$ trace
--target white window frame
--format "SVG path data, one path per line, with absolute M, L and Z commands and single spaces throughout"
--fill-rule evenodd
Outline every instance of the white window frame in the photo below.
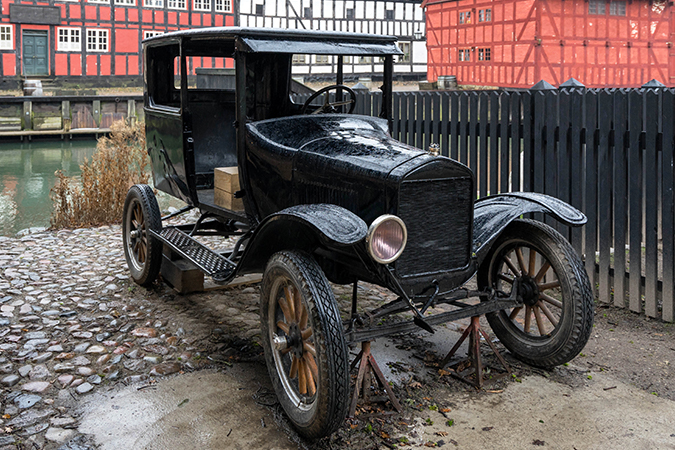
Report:
M 411 61 L 411 53 L 412 47 L 411 42 L 398 42 L 398 46 L 400 50 L 404 53 L 404 55 L 400 55 L 397 59 L 397 63 L 409 64 Z M 407 51 L 403 48 L 406 48 L 407 46 Z
M 164 4 L 164 0 L 144 0 L 144 5 L 145 7 L 158 8 L 163 8 Z
M 159 35 L 164 34 L 164 31 L 150 30 L 143 30 L 143 39 L 145 39 Z
M 332 57 L 329 55 L 315 55 L 315 64 L 321 65 L 325 65 L 332 64 Z
M 12 50 L 14 47 L 14 42 L 13 25 L 6 25 L 2 24 L 4 25 L 0 25 L 0 49 L 5 50 Z
M 211 0 L 193 0 L 193 10 L 196 11 L 211 11 L 212 8 L 211 4 Z
M 232 12 L 232 0 L 214 0 L 214 5 L 216 13 L 217 12 L 223 12 L 228 13 Z
M 110 4 L 110 0 L 88 0 L 88 3 L 108 4 Z
M 307 58 L 305 54 L 293 54 L 292 59 L 292 63 L 295 64 L 306 64 Z
M 626 16 L 626 2 L 625 0 L 621 1 L 611 0 L 609 4 L 609 14 L 613 16 Z
M 186 0 L 167 0 L 167 5 L 168 9 L 182 10 L 186 10 L 187 9 L 187 5 Z
M 71 51 L 81 51 L 82 45 L 82 33 L 81 28 L 69 27 L 57 27 L 57 51 L 62 51 L 66 52 Z M 62 41 L 62 36 L 66 38 Z
M 114 4 L 120 6 L 134 6 L 136 5 L 136 1 L 134 0 L 114 0 Z
M 97 52 L 97 53 L 109 51 L 109 38 L 110 34 L 108 29 L 88 28 L 86 31 L 86 48 L 87 52 Z M 101 44 L 100 40 L 103 36 L 105 39 L 105 48 L 101 48 Z M 93 36 L 96 42 L 90 43 L 90 37 Z

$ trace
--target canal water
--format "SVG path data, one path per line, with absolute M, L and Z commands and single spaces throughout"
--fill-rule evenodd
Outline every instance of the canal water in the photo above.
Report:
M 66 141 L 41 141 L 10 143 L 0 143 L 0 236 L 15 236 L 19 231 L 33 227 L 49 227 L 53 207 L 49 194 L 56 181 L 55 171 L 60 170 L 68 176 L 79 180 L 80 166 L 86 158 L 90 160 L 96 148 L 96 140 Z M 172 207 L 179 208 L 186 206 L 183 202 L 160 192 L 157 197 L 160 208 L 164 211 Z
M 96 140 L 78 141 L 44 141 L 0 143 L 0 235 L 13 236 L 21 230 L 31 227 L 49 227 L 52 205 L 49 195 L 56 181 L 55 171 L 60 170 L 68 176 L 80 176 L 79 166 L 86 158 L 90 159 L 96 147 Z

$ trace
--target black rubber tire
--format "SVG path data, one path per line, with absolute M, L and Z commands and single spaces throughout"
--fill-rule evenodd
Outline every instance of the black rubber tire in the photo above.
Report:
M 521 325 L 516 321 L 521 310 L 501 311 L 485 315 L 493 331 L 507 349 L 519 359 L 531 365 L 544 368 L 551 368 L 569 361 L 579 354 L 588 341 L 594 318 L 594 301 L 589 280 L 582 261 L 569 243 L 556 230 L 541 222 L 530 220 L 516 220 L 510 224 L 493 245 L 478 272 L 478 288 L 489 286 L 510 293 L 510 286 L 500 280 L 512 273 L 512 269 L 502 269 L 508 267 L 504 257 L 516 257 L 516 269 L 526 272 L 517 258 L 516 248 L 520 248 L 521 258 L 525 251 L 529 255 L 532 249 L 541 256 L 539 261 L 547 260 L 551 267 L 543 272 L 554 281 L 538 285 L 533 301 L 539 303 L 525 310 L 530 318 Z M 561 298 L 561 305 L 555 305 L 560 314 L 556 317 L 550 310 L 542 290 L 546 284 L 555 284 L 559 285 L 554 287 Z M 535 314 L 536 326 L 550 327 L 550 332 L 544 333 L 538 327 L 539 337 L 524 330 L 529 322 Z M 530 279 L 536 282 L 532 274 L 539 271 L 544 263 L 536 271 L 526 263 L 529 269 Z M 552 314 L 557 321 L 550 319 L 547 314 Z M 535 313 L 538 304 L 539 318 Z M 540 305 L 546 306 L 546 312 Z M 556 280 L 551 275 L 557 275 Z
M 154 283 L 160 271 L 162 260 L 162 243 L 150 235 L 148 230 L 161 231 L 162 227 L 161 216 L 157 201 L 152 189 L 147 185 L 138 184 L 130 187 L 125 201 L 123 213 L 122 228 L 125 256 L 132 279 L 141 286 L 148 287 Z
M 280 403 L 292 423 L 301 435 L 309 439 L 316 439 L 329 435 L 342 425 L 347 414 L 349 397 L 349 368 L 348 351 L 344 338 L 341 319 L 333 292 L 322 270 L 310 255 L 294 251 L 283 251 L 273 255 L 268 262 L 262 282 L 261 303 L 261 327 L 266 361 L 270 377 Z M 284 308 L 278 301 L 288 296 L 283 286 L 291 286 L 292 298 L 302 302 L 301 311 L 308 313 L 305 327 L 309 326 L 312 330 L 310 337 L 303 341 L 313 345 L 316 355 L 314 368 L 319 377 L 315 384 L 315 394 L 300 394 L 300 376 L 290 378 L 290 373 L 295 351 L 284 354 L 274 347 L 273 341 L 275 333 L 290 340 L 292 333 L 286 334 L 278 325 L 279 321 L 286 323 L 291 321 L 286 318 Z M 297 360 L 312 356 L 308 350 L 304 350 Z M 310 367 L 307 360 L 306 365 L 309 373 Z

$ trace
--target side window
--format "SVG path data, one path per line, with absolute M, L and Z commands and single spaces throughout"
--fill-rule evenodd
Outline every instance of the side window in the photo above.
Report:
M 181 88 L 181 64 L 180 57 L 176 56 L 173 61 L 174 83 L 173 83 L 175 89 L 180 90 Z
M 171 44 L 160 46 L 150 46 L 146 48 L 146 61 L 147 89 L 151 100 L 154 105 L 174 108 L 180 108 L 180 67 L 179 48 L 178 44 Z

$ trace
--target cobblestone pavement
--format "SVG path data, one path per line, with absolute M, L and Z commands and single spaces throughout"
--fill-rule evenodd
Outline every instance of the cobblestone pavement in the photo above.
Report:
M 90 449 L 95 447 L 85 437 L 77 434 L 78 419 L 72 413 L 79 400 L 102 388 L 131 383 L 152 383 L 159 377 L 206 367 L 226 366 L 235 361 L 260 357 L 258 304 L 259 298 L 257 285 L 181 296 L 164 284 L 157 284 L 152 291 L 138 287 L 129 279 L 122 246 L 120 225 L 96 228 L 40 232 L 19 238 L 0 237 L 0 386 L 1 390 L 0 448 Z M 362 289 L 360 302 L 365 306 L 383 302 L 388 294 L 369 288 Z M 348 289 L 336 290 L 336 297 L 347 305 L 351 294 Z

